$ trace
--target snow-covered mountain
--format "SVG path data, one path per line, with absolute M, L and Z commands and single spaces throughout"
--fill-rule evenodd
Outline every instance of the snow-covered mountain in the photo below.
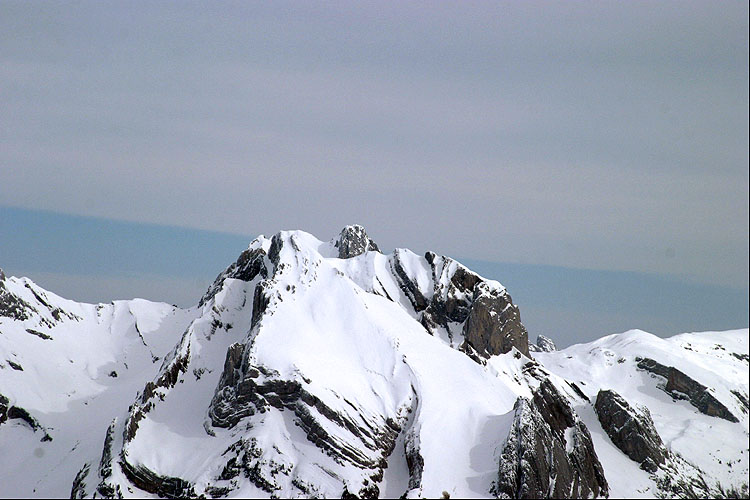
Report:
M 96 305 L 68 301 L 22 278 L 0 276 L 0 497 L 401 497 L 678 497 L 741 493 L 748 476 L 748 330 L 683 334 L 666 340 L 641 331 L 632 331 L 558 351 L 546 337 L 530 345 L 516 305 L 502 285 L 477 275 L 454 260 L 428 252 L 423 257 L 401 248 L 385 256 L 360 226 L 349 226 L 328 243 L 300 231 L 282 231 L 271 238 L 259 237 L 216 280 L 194 308 L 186 309 L 137 299 Z

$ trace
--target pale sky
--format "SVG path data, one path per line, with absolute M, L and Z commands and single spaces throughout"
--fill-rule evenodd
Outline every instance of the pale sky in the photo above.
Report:
M 347 223 L 362 223 L 384 248 L 405 247 L 484 261 L 659 274 L 703 285 L 748 289 L 748 2 L 414 2 L 239 3 L 225 2 L 0 2 L 0 202 L 1 206 L 224 232 L 248 237 L 300 228 L 327 239 Z

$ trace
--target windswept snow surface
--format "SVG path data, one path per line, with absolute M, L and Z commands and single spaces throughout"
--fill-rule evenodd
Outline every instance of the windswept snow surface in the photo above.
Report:
M 12 278 L 5 279 L 7 289 L 33 306 L 37 311 L 23 322 L 0 316 L 0 393 L 9 399 L 9 404 L 25 409 L 43 428 L 35 432 L 23 419 L 8 420 L 0 426 L 0 497 L 69 497 L 71 480 L 86 460 L 101 453 L 104 432 L 113 416 L 125 412 L 145 380 L 158 372 L 160 360 L 170 349 L 198 312 L 138 299 L 97 305 L 72 302 L 42 289 L 29 280 Z M 41 441 L 46 432 L 52 441 Z M 44 338 L 29 331 L 37 332 L 50 338 Z M 13 369 L 11 362 L 22 369 Z
M 746 484 L 749 470 L 748 429 L 750 422 L 746 408 L 732 390 L 748 397 L 748 328 L 733 331 L 686 333 L 664 339 L 639 329 L 607 336 L 590 343 L 575 345 L 560 351 L 535 353 L 534 357 L 553 373 L 577 384 L 593 403 L 599 390 L 614 390 L 627 400 L 648 408 L 658 432 L 668 449 L 680 455 L 706 475 L 725 486 Z M 630 471 L 633 463 L 613 445 L 598 423 L 596 414 L 589 405 L 579 405 L 577 411 L 591 431 L 599 457 L 606 471 L 630 470 L 627 474 L 607 474 L 614 497 L 645 496 L 655 496 L 654 486 L 645 472 L 637 469 Z M 703 414 L 685 400 L 676 400 L 659 388 L 664 379 L 636 367 L 636 358 L 651 358 L 666 366 L 673 366 L 702 384 L 740 420 L 736 423 Z
M 602 429 L 592 406 L 600 389 L 614 389 L 632 403 L 647 406 L 667 447 L 727 486 L 746 481 L 748 469 L 748 415 L 733 391 L 748 395 L 748 330 L 696 333 L 664 339 L 636 330 L 554 352 L 534 353 L 537 364 L 516 350 L 477 363 L 458 348 L 460 333 L 440 331 L 430 336 L 394 270 L 395 259 L 426 298 L 446 288 L 458 262 L 443 260 L 435 274 L 426 259 L 402 248 L 388 255 L 373 251 L 341 260 L 333 244 L 299 231 L 284 231 L 272 238 L 258 237 L 247 250 L 264 270 L 248 280 L 235 278 L 228 267 L 198 306 L 187 310 L 137 299 L 97 305 L 68 302 L 24 279 L 6 278 L 6 288 L 33 306 L 36 312 L 24 320 L 0 317 L 0 393 L 33 416 L 44 430 L 35 430 L 18 418 L 0 424 L 0 497 L 69 497 L 76 474 L 89 465 L 78 494 L 94 495 L 100 483 L 118 489 L 125 496 L 154 497 L 129 479 L 121 462 L 188 483 L 196 495 L 308 497 L 340 497 L 345 490 L 356 494 L 363 485 L 376 485 L 381 496 L 440 497 L 444 490 L 453 497 L 488 498 L 498 474 L 498 461 L 514 417 L 513 407 L 518 397 L 530 398 L 539 381 L 526 373 L 532 364 L 565 395 L 588 427 L 614 497 L 654 497 L 657 493 L 655 480 L 614 446 Z M 308 407 L 309 417 L 318 427 L 316 444 L 298 413 L 276 404 L 246 413 L 235 425 L 213 426 L 210 412 L 222 390 L 223 379 L 232 372 L 228 352 L 242 352 L 242 363 L 237 375 L 263 383 L 293 382 L 318 403 Z M 675 367 L 706 386 L 741 420 L 737 423 L 703 415 L 686 401 L 675 401 L 656 386 L 660 381 L 635 366 L 638 355 Z M 240 447 L 253 457 L 252 474 L 232 474 L 233 457 L 241 461 Z M 102 475 L 105 436 L 112 423 L 111 473 Z M 399 426 L 392 452 L 383 449 L 392 422 Z M 357 458 L 336 457 L 322 448 L 322 440 Z M 487 286 L 504 291 L 501 284 L 487 279 Z M 568 381 L 575 383 L 590 401 L 576 393 Z M 330 411 L 349 424 L 331 421 Z M 47 432 L 53 441 L 40 441 Z

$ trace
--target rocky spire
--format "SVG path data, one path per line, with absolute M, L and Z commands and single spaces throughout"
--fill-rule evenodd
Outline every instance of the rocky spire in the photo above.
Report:
M 546 378 L 533 393 L 532 401 L 519 396 L 514 407 L 514 419 L 498 462 L 499 466 L 497 479 L 494 484 L 492 492 L 499 498 L 606 498 L 609 494 L 609 486 L 604 474 L 604 469 L 597 456 L 589 430 L 570 405 L 570 401 Z
M 379 251 L 378 247 L 373 240 L 369 238 L 363 226 L 359 225 L 348 225 L 342 229 L 338 238 L 334 245 L 338 250 L 338 258 L 345 259 L 360 255 L 368 251 Z

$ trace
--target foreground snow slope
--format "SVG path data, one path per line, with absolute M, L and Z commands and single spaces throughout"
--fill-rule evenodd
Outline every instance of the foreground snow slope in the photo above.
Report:
M 668 449 L 680 455 L 714 481 L 727 485 L 746 483 L 749 470 L 748 431 L 749 421 L 747 404 L 748 384 L 748 329 L 720 332 L 687 333 L 664 339 L 640 330 L 611 335 L 590 343 L 575 345 L 560 351 L 534 354 L 550 372 L 577 383 L 584 393 L 593 401 L 600 389 L 612 389 L 624 397 L 648 408 L 656 428 Z M 686 400 L 676 399 L 660 389 L 664 382 L 663 378 L 638 367 L 638 358 L 651 358 L 666 366 L 673 366 L 703 385 L 738 418 L 739 423 L 703 414 Z M 623 457 L 611 444 L 606 434 L 595 424 L 597 416 L 585 407 L 580 412 L 594 435 L 599 455 L 605 469 L 616 470 Z M 614 495 L 626 496 L 633 490 L 633 475 L 609 476 Z M 646 477 L 641 477 L 639 489 L 651 497 L 654 489 Z
M 482 278 L 454 261 L 428 252 L 423 258 L 405 249 L 382 255 L 360 226 L 349 226 L 334 240 L 325 243 L 302 231 L 280 232 L 271 238 L 259 237 L 219 276 L 197 306 L 188 310 L 139 300 L 97 306 L 66 301 L 24 279 L 0 279 L 0 398 L 5 397 L 5 419 L 0 405 L 0 497 L 92 496 L 339 497 L 354 494 L 366 497 L 438 497 L 446 492 L 455 497 L 580 495 L 653 497 L 714 493 L 717 481 L 725 488 L 745 482 L 747 467 L 748 330 L 682 335 L 665 340 L 637 330 L 559 351 L 531 353 L 517 307 L 500 283 Z M 653 427 L 662 439 L 650 449 L 659 464 L 641 464 L 613 433 L 598 398 L 609 388 L 633 408 L 619 415 L 639 429 Z M 651 410 L 652 423 L 639 409 L 642 404 Z
M 141 300 L 119 301 L 109 304 L 83 304 L 63 299 L 39 287 L 29 280 L 12 278 L 4 279 L 4 291 L 23 301 L 23 308 L 18 310 L 18 318 L 0 317 L 0 392 L 7 400 L 6 406 L 24 409 L 30 418 L 8 419 L 0 429 L 0 497 L 57 497 L 69 494 L 71 479 L 80 468 L 80 463 L 101 452 L 102 433 L 116 411 L 125 411 L 144 381 L 158 370 L 160 360 L 179 338 L 179 332 L 185 329 L 195 316 L 195 311 L 185 311 L 169 305 Z

